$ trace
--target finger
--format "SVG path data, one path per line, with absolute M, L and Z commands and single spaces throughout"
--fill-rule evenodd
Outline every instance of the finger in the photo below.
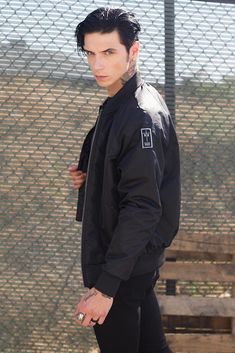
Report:
M 106 316 L 101 316 L 98 321 L 98 324 L 101 325 L 104 323 Z
M 83 183 L 85 181 L 83 180 L 73 179 L 74 186 L 75 185 L 79 185 Z
M 78 325 L 82 326 L 83 322 L 85 318 L 85 315 L 84 318 L 82 320 L 78 319 L 78 317 L 80 313 L 84 313 L 85 312 L 80 309 L 78 311 L 76 308 L 75 314 L 74 312 L 73 318 Z
M 82 186 L 83 182 L 81 183 L 73 183 L 73 187 L 77 189 L 78 187 L 78 189 Z
M 72 178 L 72 183 L 76 186 L 81 186 L 84 182 L 85 180 L 82 179 Z
M 79 178 L 84 178 L 84 174 L 87 174 L 85 173 L 84 173 L 80 170 L 75 169 L 73 170 L 69 170 L 69 173 L 72 178 L 81 177 Z
M 80 313 L 84 313 L 85 315 L 85 308 L 83 302 L 83 297 L 79 298 L 79 301 L 77 305 L 76 306 L 74 313 L 75 316 L 79 314 Z
M 85 179 L 86 178 L 82 175 L 73 174 L 75 175 L 71 175 L 72 180 L 75 181 L 81 182 L 82 180 L 82 183 Z
M 82 312 L 82 311 L 79 306 L 79 304 L 78 304 L 73 315 L 75 317 L 77 317 L 80 312 Z
M 81 325 L 86 327 L 90 325 L 92 316 L 90 314 L 86 314 L 84 318 L 81 323 Z
M 84 181 L 85 179 L 85 178 L 84 174 L 80 174 L 82 175 L 76 175 L 72 176 L 73 178 L 80 181 Z
M 93 317 L 90 322 L 89 326 L 94 326 L 98 323 L 99 319 L 100 318 L 95 318 Z
M 71 177 L 78 177 L 79 175 L 79 177 L 83 175 L 83 172 L 81 171 L 75 170 L 73 171 L 69 171 Z
M 82 326 L 82 321 L 77 319 L 77 315 L 75 318 L 74 316 L 75 323 L 78 325 Z
M 90 322 L 88 326 L 90 327 L 94 327 L 97 323 Z
M 82 325 L 82 321 L 84 320 L 78 320 L 78 314 L 74 315 L 73 314 L 73 319 L 74 319 L 76 324 L 81 325 Z
M 80 182 L 77 181 L 73 182 L 73 185 L 76 187 L 81 187 L 83 185 L 84 181 Z
M 73 164 L 75 165 L 70 165 L 68 168 L 68 170 L 71 172 L 79 170 L 78 169 L 77 165 Z

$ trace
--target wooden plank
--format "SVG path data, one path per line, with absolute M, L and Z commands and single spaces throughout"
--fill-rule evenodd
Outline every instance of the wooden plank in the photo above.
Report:
M 235 263 L 229 264 L 220 264 L 198 263 L 192 263 L 186 262 L 188 263 L 178 262 L 165 262 L 165 264 L 161 267 L 160 272 L 160 279 L 182 280 L 191 281 L 189 280 L 200 281 L 231 282 L 235 282 Z
M 232 323 L 232 328 L 231 326 L 232 332 L 232 333 L 234 336 L 235 338 L 235 316 L 233 316 Z M 235 298 L 235 283 L 233 283 L 232 288 L 232 297 Z M 235 266 L 235 254 L 233 257 L 233 263 Z
M 196 297 L 182 296 L 169 296 L 159 295 L 158 298 L 159 303 L 162 316 L 163 315 L 173 315 L 196 316 L 202 316 L 235 317 L 235 298 L 228 298 Z
M 231 318 L 223 317 L 216 317 L 194 316 L 182 316 L 162 315 L 162 319 L 163 325 L 167 332 L 176 333 L 202 333 L 207 334 L 205 333 L 212 334 L 210 333 L 217 334 L 231 334 Z
M 222 234 L 223 235 L 203 233 L 188 234 L 184 232 L 179 232 L 179 233 L 174 240 L 171 245 L 171 250 L 192 251 L 202 252 L 215 253 L 231 254 L 235 254 L 235 240 L 234 236 Z
M 234 336 L 225 334 L 224 335 L 196 334 L 166 334 L 167 340 L 170 346 L 174 353 L 235 353 L 235 340 Z
M 184 251 L 178 250 L 180 251 L 175 250 L 171 250 L 171 247 L 166 249 L 165 253 L 166 261 L 168 257 L 169 258 L 174 258 L 181 261 L 190 259 L 191 260 L 198 260 L 207 261 L 214 262 L 212 261 L 219 262 L 231 262 L 233 257 L 231 254 L 215 253 L 198 252 L 194 251 Z

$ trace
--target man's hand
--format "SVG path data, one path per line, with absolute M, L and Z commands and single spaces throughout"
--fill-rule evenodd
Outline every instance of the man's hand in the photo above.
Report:
M 86 178 L 86 173 L 82 172 L 82 171 L 77 169 L 77 165 L 71 165 L 68 169 L 72 180 L 73 186 L 73 188 L 78 189 L 81 187 L 84 182 Z
M 76 323 L 82 326 L 95 326 L 96 322 L 92 322 L 91 319 L 95 321 L 101 325 L 104 321 L 113 303 L 113 298 L 107 296 L 94 288 L 91 288 L 81 299 L 75 310 L 74 316 Z M 77 320 L 78 314 L 82 313 L 85 315 L 82 321 Z

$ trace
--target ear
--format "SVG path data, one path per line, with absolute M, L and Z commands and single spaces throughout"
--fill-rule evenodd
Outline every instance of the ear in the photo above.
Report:
M 139 41 L 135 41 L 131 47 L 130 50 L 130 57 L 132 58 L 134 58 L 132 57 L 137 58 L 138 55 L 140 50 L 140 45 Z

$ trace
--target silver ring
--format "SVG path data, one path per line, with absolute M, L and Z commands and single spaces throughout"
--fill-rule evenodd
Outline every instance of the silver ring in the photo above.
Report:
M 86 315 L 80 312 L 77 317 L 78 322 L 79 321 L 82 321 L 84 318 L 85 316 Z

